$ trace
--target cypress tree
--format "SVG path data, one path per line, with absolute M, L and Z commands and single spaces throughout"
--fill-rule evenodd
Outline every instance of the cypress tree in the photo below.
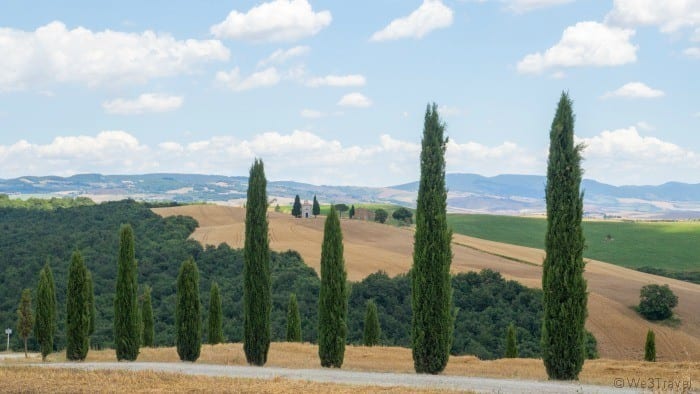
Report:
M 213 345 L 218 344 L 223 342 L 222 313 L 222 304 L 218 285 L 215 281 L 211 286 L 210 293 L 209 318 L 208 321 L 208 342 Z
M 448 229 L 446 218 L 445 153 L 447 140 L 444 136 L 445 125 L 439 118 L 437 105 L 433 103 L 426 108 L 421 155 L 421 173 L 417 200 L 416 221 L 412 275 L 412 343 L 415 372 L 437 374 L 444 370 L 449 357 L 454 322 L 452 314 L 452 295 L 450 269 L 452 255 L 451 244 L 452 232 Z
M 292 216 L 296 217 L 297 218 L 301 217 L 302 212 L 302 207 L 299 195 L 296 195 L 295 198 L 293 205 L 292 212 L 291 211 Z
M 378 317 L 377 307 L 373 300 L 368 300 L 366 308 L 366 312 L 364 324 L 363 340 L 364 346 L 374 346 L 379 344 L 381 333 L 381 329 Z
M 508 327 L 507 331 L 506 340 L 506 347 L 504 357 L 507 358 L 518 358 L 518 352 L 516 332 L 515 326 L 512 322 Z
M 354 204 L 353 204 L 350 209 L 349 212 L 349 218 L 352 219 L 353 219 L 353 218 L 355 214 L 355 209 Z
M 25 358 L 28 358 L 27 346 L 28 336 L 32 333 L 34 325 L 34 316 L 32 312 L 32 302 L 31 289 L 24 289 L 21 294 L 20 303 L 17 312 L 18 317 L 17 328 L 18 335 L 23 339 L 24 344 Z
M 201 347 L 201 318 L 199 294 L 199 276 L 197 266 L 193 258 L 190 258 L 181 265 L 177 280 L 176 328 L 176 345 L 178 354 L 181 360 L 194 362 L 199 358 Z
M 645 351 L 644 360 L 650 362 L 655 362 L 656 360 L 655 337 L 655 333 L 649 328 L 647 335 L 645 345 Z
M 46 271 L 46 266 L 40 271 L 39 280 L 37 287 L 37 293 L 35 315 L 34 335 L 39 345 L 42 356 L 42 361 L 45 361 L 47 356 L 53 351 L 53 342 L 55 326 L 55 310 L 52 310 L 52 294 L 48 277 Z
M 559 380 L 577 380 L 585 358 L 585 333 L 584 326 L 587 315 L 587 299 L 586 282 L 583 277 L 584 267 L 583 257 L 584 239 L 581 223 L 583 210 L 583 195 L 580 191 L 582 172 L 580 165 L 582 146 L 574 144 L 574 117 L 571 100 L 564 91 L 561 96 L 551 128 L 546 191 L 547 219 L 547 230 L 545 242 L 546 255 L 543 265 L 542 285 L 543 289 L 543 310 L 542 349 L 543 359 L 549 378 Z
M 316 195 L 314 195 L 312 210 L 312 212 L 315 217 L 319 215 L 320 215 L 320 206 L 317 199 Z
M 88 336 L 92 336 L 95 330 L 96 310 L 94 299 L 94 286 L 90 270 L 86 270 L 87 299 L 88 305 L 89 314 Z
M 142 323 L 143 330 L 142 337 L 142 345 L 145 347 L 154 347 L 154 320 L 152 308 L 151 292 L 151 288 L 149 286 L 145 286 L 143 295 L 143 299 L 141 311 Z
M 87 269 L 84 263 L 80 252 L 75 251 L 70 262 L 67 285 L 66 326 L 66 338 L 67 342 L 66 353 L 66 359 L 73 361 L 81 361 L 86 358 L 89 348 L 90 308 L 89 301 L 87 277 Z
M 48 259 L 44 267 L 47 279 L 49 294 L 50 292 L 50 307 L 52 327 L 51 336 L 55 338 L 57 327 L 58 329 L 58 307 L 56 294 L 56 290 L 54 278 Z M 53 346 L 50 347 L 53 349 Z
M 324 225 L 324 235 L 321 258 L 321 283 L 319 295 L 319 326 L 318 330 L 319 354 L 322 367 L 330 367 L 341 368 L 344 359 L 345 345 L 347 333 L 347 313 L 348 305 L 346 285 L 346 273 L 344 264 L 342 235 L 339 218 L 336 212 L 335 206 L 331 205 L 330 211 Z
M 138 287 L 137 282 L 137 267 L 135 257 L 134 233 L 131 226 L 127 224 L 122 226 L 120 230 L 120 239 L 116 288 L 114 303 L 114 337 L 117 359 L 121 360 L 134 361 L 138 357 L 141 338 L 139 327 L 138 301 L 137 296 Z
M 244 262 L 244 349 L 247 363 L 260 366 L 266 364 L 270 343 L 271 282 L 270 277 L 270 256 L 268 235 L 266 180 L 262 160 L 256 159 L 250 171 L 249 183 L 247 194 L 245 229 Z
M 286 342 L 302 342 L 301 327 L 300 314 L 297 302 L 296 294 L 292 293 L 289 300 L 287 316 L 287 321 Z

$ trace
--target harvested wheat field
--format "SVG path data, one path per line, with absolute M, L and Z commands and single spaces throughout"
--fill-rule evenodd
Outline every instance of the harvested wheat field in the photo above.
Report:
M 601 357 L 612 359 L 639 360 L 643 357 L 643 347 L 647 329 L 652 327 L 656 333 L 657 358 L 664 361 L 700 360 L 700 285 L 656 276 L 597 261 L 588 261 L 586 271 L 589 293 L 589 316 L 586 327 L 596 336 Z M 346 266 L 349 280 L 359 280 L 381 269 L 391 275 L 407 272 L 412 264 L 413 233 L 408 229 L 355 220 L 342 220 Z M 518 281 L 529 287 L 540 287 L 541 268 L 544 252 L 541 250 L 487 241 L 460 235 L 454 235 L 452 272 L 463 272 L 488 268 L 502 273 L 504 277 Z M 217 245 L 225 242 L 236 248 L 243 247 L 245 211 L 241 208 L 212 205 L 192 205 L 157 209 L 153 210 L 162 216 L 183 215 L 195 218 L 200 226 L 191 237 L 205 244 Z M 298 251 L 308 265 L 319 271 L 320 257 L 324 218 L 296 219 L 287 214 L 269 212 L 271 249 L 279 251 L 291 249 Z M 679 304 L 675 311 L 681 321 L 680 327 L 675 328 L 649 322 L 641 318 L 631 308 L 638 303 L 640 287 L 651 283 L 668 284 L 679 298 Z
M 700 362 L 660 362 L 652 363 L 636 361 L 625 361 L 600 359 L 586 361 L 579 379 L 581 383 L 611 386 L 616 378 L 635 379 L 654 377 L 669 381 L 700 381 Z M 452 356 L 443 374 L 448 375 L 533 380 L 548 380 L 542 361 L 538 359 L 505 359 L 484 361 L 471 356 Z M 342 370 L 352 371 L 410 373 L 414 373 L 411 349 L 396 347 L 375 347 L 347 346 Z M 267 366 L 300 369 L 311 369 L 320 368 L 318 356 L 318 346 L 310 344 L 286 343 L 271 343 Z M 203 345 L 198 364 L 247 365 L 242 347 L 240 343 L 214 345 Z M 138 358 L 138 362 L 179 362 L 175 347 L 167 348 L 142 348 Z M 89 351 L 87 362 L 112 362 L 116 360 L 114 350 Z M 65 359 L 63 353 L 50 356 L 50 362 L 61 362 Z
M 147 393 L 298 393 L 403 393 L 436 393 L 445 391 L 421 390 L 407 388 L 343 385 L 284 379 L 249 379 L 218 377 L 210 377 L 150 371 L 116 371 L 104 370 L 94 371 L 14 366 L 10 367 L 0 367 L 0 379 L 3 383 L 1 391 L 17 393 L 94 393 L 98 392 Z

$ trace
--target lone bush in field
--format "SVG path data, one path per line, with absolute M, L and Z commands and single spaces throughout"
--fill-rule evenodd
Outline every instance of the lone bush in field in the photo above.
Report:
M 380 208 L 375 211 L 375 221 L 383 224 L 384 223 L 385 223 L 388 217 L 388 212 L 385 210 Z
M 518 351 L 517 342 L 516 331 L 515 327 L 513 323 L 511 323 L 508 328 L 506 338 L 506 347 L 504 357 L 507 358 L 518 358 Z
M 366 311 L 364 324 L 363 339 L 363 344 L 366 346 L 372 346 L 379 345 L 381 333 L 381 327 L 379 321 L 377 309 L 375 302 L 372 300 L 367 301 Z
M 289 300 L 287 316 L 286 342 L 301 342 L 302 338 L 301 331 L 301 323 L 300 314 L 297 301 L 296 295 L 292 293 Z
M 656 360 L 655 337 L 655 333 L 649 328 L 647 335 L 645 345 L 645 351 L 644 360 L 650 362 L 655 362 Z
M 199 358 L 201 349 L 201 316 L 199 294 L 199 274 L 195 260 L 191 257 L 183 263 L 180 269 L 177 281 L 176 328 L 176 345 L 178 354 L 181 360 L 194 362 Z
M 678 297 L 672 291 L 667 284 L 662 286 L 654 284 L 641 287 L 640 294 L 640 302 L 638 308 L 639 313 L 643 315 L 646 319 L 654 321 L 668 319 L 673 315 L 672 309 L 678 305 Z
M 397 209 L 391 214 L 393 218 L 401 223 L 407 224 L 411 224 L 412 223 L 413 213 L 409 210 L 406 208 L 402 207 Z

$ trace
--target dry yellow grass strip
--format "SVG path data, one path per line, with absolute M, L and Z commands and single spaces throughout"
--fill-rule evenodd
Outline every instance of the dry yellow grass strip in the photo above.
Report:
M 90 371 L 14 366 L 1 366 L 0 371 L 0 391 L 15 393 L 171 393 L 343 393 L 351 394 L 362 393 L 439 393 L 445 391 L 412 389 L 404 387 L 388 387 L 344 385 L 281 379 L 265 380 L 196 376 L 180 374 L 143 371 L 138 372 L 118 371 Z
M 700 362 L 663 362 L 651 363 L 640 361 L 624 361 L 603 359 L 586 361 L 580 379 L 581 383 L 611 386 L 616 378 L 626 378 L 645 379 L 656 378 L 675 381 L 688 380 L 700 385 Z M 542 361 L 538 359 L 516 359 L 482 360 L 472 356 L 452 356 L 444 373 L 448 375 L 515 379 L 546 380 L 547 376 Z M 411 349 L 397 347 L 377 347 L 347 346 L 342 370 L 377 372 L 414 373 Z M 271 343 L 267 366 L 288 368 L 307 369 L 320 368 L 317 345 L 286 343 Z M 204 344 L 198 363 L 229 365 L 247 365 L 241 343 L 228 343 L 213 346 Z M 148 348 L 142 350 L 137 361 L 150 362 L 179 362 L 175 348 Z M 86 361 L 99 362 L 117 361 L 114 350 L 102 351 L 90 351 Z M 63 354 L 50 355 L 49 361 L 59 362 L 66 361 Z

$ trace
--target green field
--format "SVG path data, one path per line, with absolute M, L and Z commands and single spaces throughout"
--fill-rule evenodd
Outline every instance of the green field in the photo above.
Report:
M 652 267 L 675 271 L 700 271 L 700 222 L 650 222 L 584 221 L 583 225 L 587 247 L 584 253 L 585 257 L 631 268 Z M 512 244 L 543 249 L 547 221 L 543 218 L 532 218 L 486 215 L 449 214 L 448 221 L 455 233 Z

